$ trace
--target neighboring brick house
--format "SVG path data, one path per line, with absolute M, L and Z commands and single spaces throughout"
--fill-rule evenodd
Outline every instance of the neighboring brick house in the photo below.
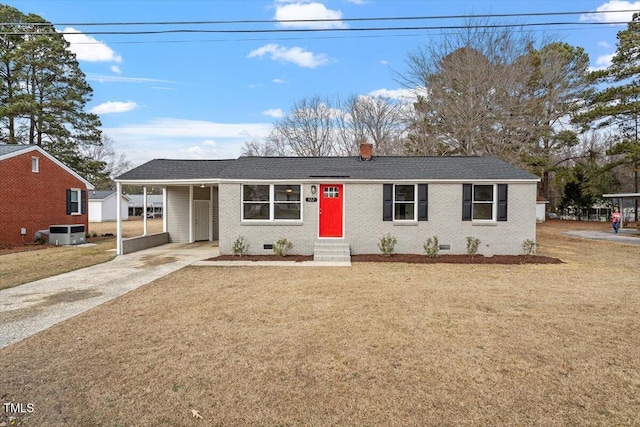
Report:
M 538 177 L 493 157 L 466 157 L 372 156 L 370 144 L 362 144 L 360 157 L 241 157 L 235 160 L 153 160 L 116 178 L 119 188 L 124 184 L 162 187 L 165 199 L 165 230 L 171 242 L 192 242 L 202 240 L 219 240 L 220 254 L 229 254 L 236 239 L 243 235 L 250 245 L 249 254 L 269 254 L 273 243 L 283 237 L 294 243 L 291 253 L 318 256 L 324 246 L 342 246 L 352 254 L 379 253 L 378 244 L 382 236 L 389 233 L 397 238 L 396 253 L 423 253 L 423 246 L 428 237 L 438 236 L 442 253 L 465 254 L 467 249 L 467 235 L 481 240 L 478 254 L 523 254 L 522 242 L 536 239 L 536 189 Z
M 87 190 L 92 190 L 93 186 L 70 168 L 38 146 L 28 145 L 0 145 L 0 245 L 14 245 L 34 242 L 36 231 L 48 229 L 50 225 L 67 224 L 83 224 L 88 228 L 87 201 Z

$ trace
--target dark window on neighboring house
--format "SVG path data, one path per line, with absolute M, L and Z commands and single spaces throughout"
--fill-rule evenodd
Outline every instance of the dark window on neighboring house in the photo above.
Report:
M 66 194 L 66 211 L 67 215 L 78 215 L 86 213 L 86 191 L 78 189 L 67 189 Z

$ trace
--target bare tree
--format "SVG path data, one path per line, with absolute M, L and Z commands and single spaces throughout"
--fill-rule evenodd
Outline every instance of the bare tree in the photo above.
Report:
M 310 98 L 303 98 L 295 103 L 290 113 L 275 123 L 274 128 L 268 139 L 278 147 L 286 147 L 292 155 L 304 157 L 338 155 L 334 135 L 334 123 L 336 114 L 329 99 L 315 96 Z
M 375 155 L 384 155 L 402 154 L 402 137 L 404 130 L 401 113 L 402 104 L 391 99 L 378 96 L 361 96 L 352 95 L 342 106 L 342 116 L 337 125 L 340 144 L 346 154 L 356 155 L 360 141 L 366 141 L 373 144 Z
M 107 175 L 86 176 L 86 177 L 98 190 L 111 189 L 115 188 L 113 179 L 130 169 L 131 169 L 131 163 L 123 153 L 116 153 L 113 139 L 105 134 L 101 134 L 101 144 L 87 145 L 82 147 L 82 154 L 92 162 L 105 164 L 104 171 L 106 171 Z
M 262 141 L 256 140 L 248 141 L 243 144 L 241 152 L 242 156 L 255 156 L 259 157 L 280 156 L 286 156 L 286 148 L 280 144 L 275 140 L 268 136 L 266 139 Z

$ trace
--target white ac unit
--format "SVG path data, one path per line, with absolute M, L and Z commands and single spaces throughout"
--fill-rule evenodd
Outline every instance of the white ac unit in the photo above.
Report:
M 69 225 L 51 225 L 49 228 L 49 243 L 57 245 L 75 245 L 85 243 L 85 225 L 71 224 Z

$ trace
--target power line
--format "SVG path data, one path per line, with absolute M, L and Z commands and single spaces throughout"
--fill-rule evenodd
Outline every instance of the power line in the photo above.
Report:
M 448 15 L 414 16 L 386 17 L 344 18 L 301 19 L 291 20 L 221 20 L 199 21 L 151 21 L 129 22 L 113 22 L 55 23 L 52 25 L 63 26 L 124 26 L 133 25 L 137 26 L 150 25 L 191 25 L 246 24 L 268 23 L 271 24 L 294 23 L 319 23 L 342 22 L 389 21 L 420 20 L 489 18 L 528 17 L 560 16 L 581 15 L 600 15 L 613 12 L 609 11 L 568 11 L 566 12 L 542 12 L 520 13 L 490 14 Z M 637 8 L 613 11 L 616 13 L 621 13 L 638 12 Z
M 375 27 L 341 28 L 306 28 L 302 29 L 298 28 L 276 29 L 181 29 L 153 30 L 143 31 L 139 30 L 131 31 L 92 31 L 82 32 L 82 34 L 89 35 L 146 35 L 169 34 L 260 34 L 283 33 L 315 33 L 338 32 L 358 32 L 369 31 L 373 32 L 386 31 L 416 31 L 470 29 L 522 28 L 531 27 L 563 26 L 567 25 L 586 26 L 625 24 L 628 22 L 625 21 L 608 22 L 549 22 L 527 23 L 499 24 L 473 25 L 474 24 L 456 25 L 417 26 Z M 30 35 L 34 32 L 26 31 L 1 31 L 0 35 Z M 79 34 L 78 32 L 62 31 L 50 31 L 63 35 L 75 35 Z M 44 35 L 47 33 L 38 33 Z

